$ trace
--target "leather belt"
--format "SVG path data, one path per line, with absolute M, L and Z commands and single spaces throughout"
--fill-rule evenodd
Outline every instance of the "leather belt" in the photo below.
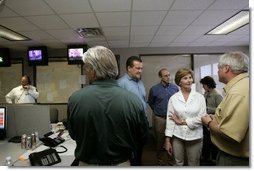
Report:
M 155 116 L 166 119 L 166 116 L 158 115 Z

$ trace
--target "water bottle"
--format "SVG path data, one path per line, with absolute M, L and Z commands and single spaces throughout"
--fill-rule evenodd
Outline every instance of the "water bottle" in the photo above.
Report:
M 11 156 L 10 156 L 6 157 L 5 167 L 6 166 L 12 166 L 12 161 Z

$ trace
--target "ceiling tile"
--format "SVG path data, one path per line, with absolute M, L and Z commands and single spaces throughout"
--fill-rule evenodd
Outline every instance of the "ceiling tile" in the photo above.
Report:
M 203 35 L 205 34 L 212 29 L 210 26 L 189 26 L 188 28 L 184 30 L 181 34 L 184 35 L 194 35 L 192 34 L 197 35 Z
M 184 47 L 188 46 L 189 42 L 172 42 L 167 46 L 174 47 Z
M 188 43 L 194 41 L 194 40 L 199 38 L 201 36 L 193 35 L 187 35 L 183 36 L 181 35 L 177 37 L 173 42 L 183 42 L 184 44 L 184 42 Z
M 175 35 L 166 35 L 168 36 L 162 35 L 156 35 L 153 39 L 152 43 L 153 42 L 168 42 L 168 43 L 174 40 L 176 37 Z
M 151 47 L 167 47 L 169 43 L 167 42 L 156 42 L 152 41 L 149 45 Z
M 108 41 L 109 46 L 112 47 L 120 48 L 129 47 L 129 41 L 127 40 L 124 40 L 120 41 Z
M 0 18 L 7 17 L 14 17 L 19 15 L 17 14 L 8 8 L 9 7 L 4 6 L 0 6 L 0 15 L 1 13 Z
M 215 1 L 216 0 L 176 0 L 171 9 L 172 10 L 181 10 L 185 9 L 183 10 L 190 9 L 197 10 L 201 10 L 205 9 Z
M 6 0 L 5 3 L 6 7 L 7 6 L 14 11 L 19 14 L 24 16 L 33 15 L 47 15 L 54 14 L 54 11 L 51 10 L 44 1 L 40 0 Z
M 105 26 L 129 26 L 130 22 L 130 12 L 113 12 L 111 13 L 96 13 L 98 19 L 100 24 L 102 27 Z
M 248 24 L 230 33 L 232 35 L 250 35 L 250 24 Z
M 51 48 L 61 48 L 63 44 L 70 44 L 90 43 L 93 45 L 100 43 L 114 48 L 121 47 L 153 47 L 194 46 L 208 46 L 235 45 L 248 46 L 251 32 L 250 25 L 245 26 L 225 36 L 225 39 L 222 44 L 222 39 L 219 41 L 217 36 L 209 36 L 204 34 L 242 9 L 249 9 L 249 4 L 248 0 L 102 0 L 12 0 L 5 0 L 4 5 L 0 6 L 0 24 L 24 35 L 32 39 L 32 40 L 24 42 L 15 42 L 5 41 L 0 38 L 0 46 L 15 49 L 25 48 L 28 46 L 42 44 Z M 93 38 L 80 38 L 74 30 L 81 27 L 97 27 L 101 29 L 105 36 Z M 237 39 L 232 38 L 237 36 Z
M 221 37 L 223 36 L 221 35 L 205 35 L 195 40 L 194 42 L 205 43 L 213 42 L 215 40 L 220 38 Z
M 150 12 L 144 11 L 146 12 L 133 12 L 132 17 L 132 25 L 137 26 L 142 26 L 146 25 L 147 26 L 160 25 L 167 12 L 165 11 L 148 11 Z
M 236 10 L 224 10 L 226 11 L 218 10 L 207 10 L 192 23 L 192 25 L 208 25 L 216 27 L 218 25 L 223 22 L 227 19 L 234 15 L 236 12 Z
M 33 31 L 25 31 L 21 32 L 22 34 L 30 38 L 30 39 L 37 40 L 49 39 L 53 39 L 53 37 L 46 32 L 40 30 L 37 30 Z
M 103 27 L 102 30 L 105 36 L 129 36 L 130 28 L 128 27 Z
M 133 10 L 135 11 L 139 11 L 156 10 L 168 10 L 172 4 L 173 2 L 173 0 L 133 0 Z
M 64 15 L 60 15 L 60 16 L 70 27 L 75 29 L 80 28 L 88 28 L 99 27 L 99 25 L 94 15 L 95 14 L 89 13 L 87 14 L 80 14 Z
M 89 0 L 45 0 L 50 7 L 55 11 L 60 14 L 78 13 L 83 13 L 92 12 L 92 10 L 88 1 Z
M 107 36 L 107 40 L 109 41 L 116 40 L 129 40 L 129 36 Z
M 185 11 L 179 10 L 181 11 L 169 11 L 169 12 L 163 22 L 162 25 L 170 25 L 185 26 L 189 25 L 200 15 L 202 11 L 200 10 L 183 10 Z
M 108 43 L 105 41 L 96 41 L 92 42 L 94 41 L 91 41 L 87 42 L 88 46 L 92 47 L 95 46 L 100 46 L 109 47 Z
M 134 35 L 136 36 L 131 36 L 131 40 L 130 38 L 131 42 L 136 42 L 134 41 L 139 42 L 150 42 L 152 40 L 153 36 L 154 35 L 144 35 L 142 36 L 138 35 Z
M 69 26 L 64 23 L 62 19 L 61 20 L 58 16 L 54 16 L 54 15 L 52 16 L 36 16 L 26 17 L 27 19 L 39 27 L 39 28 L 44 29 L 60 29 L 69 28 Z
M 147 27 L 141 26 L 135 26 L 131 27 L 131 33 L 132 37 L 134 35 L 154 35 L 156 32 L 158 28 L 158 26 L 145 26 Z
M 130 47 L 147 47 L 149 44 L 149 42 L 138 42 L 134 41 L 136 42 L 130 42 Z
M 220 10 L 225 9 L 223 10 L 228 9 L 242 9 L 248 5 L 249 4 L 249 0 L 229 0 L 231 1 L 227 0 L 216 0 L 215 3 L 210 6 L 209 9 L 215 9 Z
M 131 0 L 90 0 L 90 2 L 92 5 L 93 10 L 96 12 L 104 12 L 121 11 L 130 11 L 131 7 Z
M 186 27 L 187 26 L 160 26 L 159 31 L 158 29 L 157 35 L 177 35 L 181 33 Z
M 12 29 L 12 30 L 17 32 L 18 31 L 27 31 L 38 30 L 39 28 L 35 26 L 34 25 L 23 18 L 19 17 L 15 17 L 13 18 L 0 18 L 0 24 L 10 29 Z
M 47 32 L 55 38 L 60 39 L 58 40 L 62 39 L 75 38 L 79 38 L 78 34 L 76 34 L 73 30 L 67 29 L 65 30 L 47 30 Z

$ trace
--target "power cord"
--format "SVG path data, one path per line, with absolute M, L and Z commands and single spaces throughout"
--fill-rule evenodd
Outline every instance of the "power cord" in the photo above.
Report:
M 61 147 L 65 150 L 61 151 L 57 151 L 56 149 L 57 153 L 64 153 L 68 151 L 68 150 L 65 146 L 61 145 L 60 145 L 56 147 Z

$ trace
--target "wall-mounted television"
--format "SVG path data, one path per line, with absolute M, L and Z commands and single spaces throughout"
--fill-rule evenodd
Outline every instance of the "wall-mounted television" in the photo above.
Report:
M 6 136 L 7 122 L 7 116 L 6 107 L 0 107 L 0 140 L 3 140 Z
M 43 46 L 39 46 L 41 47 L 29 47 L 27 51 L 28 63 L 31 66 L 44 65 L 48 65 L 48 56 L 47 47 Z
M 0 67 L 10 67 L 11 66 L 10 51 L 8 48 L 0 48 Z
M 87 49 L 87 45 L 68 45 L 67 48 L 67 56 L 68 64 L 83 64 L 82 57 L 84 53 Z

